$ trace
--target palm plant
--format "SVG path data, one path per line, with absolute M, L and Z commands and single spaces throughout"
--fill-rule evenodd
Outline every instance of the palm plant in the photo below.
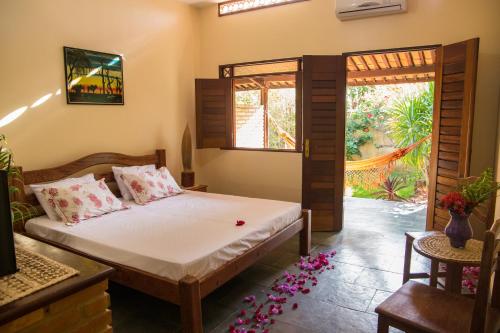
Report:
M 404 201 L 406 200 L 396 193 L 401 190 L 405 187 L 405 181 L 402 177 L 398 176 L 394 176 L 392 175 L 387 178 L 380 186 L 380 190 L 372 194 L 378 199 L 384 199 L 394 201 Z
M 434 88 L 434 84 L 430 82 L 428 88 L 419 94 L 405 96 L 396 102 L 392 108 L 388 111 L 388 115 L 391 120 L 389 123 L 390 135 L 397 147 L 406 147 L 429 135 L 432 131 L 433 110 Z M 426 183 L 428 183 L 428 169 L 431 144 L 428 140 L 421 144 L 403 158 L 403 162 L 407 164 L 421 169 L 426 178 Z
M 12 151 L 6 147 L 6 138 L 4 134 L 0 134 L 0 170 L 6 171 L 12 183 L 16 182 L 18 183 L 22 183 L 22 176 L 18 168 L 13 167 L 13 158 Z M 27 204 L 15 201 L 10 202 L 12 221 L 14 224 L 18 221 L 24 220 L 36 214 L 36 209 L 33 207 Z M 19 187 L 13 185 L 9 185 L 9 193 L 12 198 L 19 191 Z

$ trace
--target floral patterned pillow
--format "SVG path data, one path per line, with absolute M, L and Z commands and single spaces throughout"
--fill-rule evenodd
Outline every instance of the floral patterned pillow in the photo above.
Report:
M 122 179 L 132 195 L 136 203 L 142 205 L 159 199 L 176 195 L 183 192 L 183 191 L 174 180 L 167 168 L 163 167 L 154 171 L 148 171 L 140 173 L 129 174 L 125 173 L 121 175 Z
M 42 190 L 42 193 L 64 222 L 73 224 L 93 217 L 97 217 L 115 211 L 130 208 L 125 205 L 111 192 L 103 179 L 100 180 L 86 184 L 78 184 L 65 187 L 49 187 Z

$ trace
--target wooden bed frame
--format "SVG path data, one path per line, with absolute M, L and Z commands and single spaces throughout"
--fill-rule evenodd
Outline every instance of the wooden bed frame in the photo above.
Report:
M 300 255 L 310 255 L 311 243 L 311 210 L 303 210 L 300 218 L 285 228 L 238 257 L 228 262 L 216 270 L 199 279 L 189 275 L 184 277 L 179 281 L 175 281 L 134 268 L 98 258 L 58 243 L 51 241 L 26 233 L 23 223 L 19 231 L 24 233 L 28 236 L 69 251 L 108 265 L 116 269 L 110 280 L 150 295 L 172 303 L 180 305 L 181 310 L 182 332 L 187 333 L 203 333 L 201 300 L 213 291 L 256 262 L 272 250 L 296 234 L 300 232 Z M 142 156 L 131 156 L 115 153 L 99 153 L 90 155 L 64 165 L 54 168 L 22 172 L 25 185 L 59 180 L 80 173 L 86 169 L 99 165 L 118 165 L 125 166 L 155 164 L 158 168 L 166 165 L 166 159 L 165 150 L 156 150 L 154 154 Z M 96 179 L 105 178 L 112 191 L 119 194 L 113 174 L 110 170 L 104 173 L 96 173 Z M 24 191 L 24 186 L 18 186 L 22 189 L 17 195 L 17 200 L 39 206 L 34 194 L 27 195 Z

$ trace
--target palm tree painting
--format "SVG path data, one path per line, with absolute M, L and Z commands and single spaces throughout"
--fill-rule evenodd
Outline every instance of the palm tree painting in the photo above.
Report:
M 123 58 L 119 55 L 66 47 L 64 47 L 65 73 L 67 104 L 105 104 L 124 105 L 123 77 Z

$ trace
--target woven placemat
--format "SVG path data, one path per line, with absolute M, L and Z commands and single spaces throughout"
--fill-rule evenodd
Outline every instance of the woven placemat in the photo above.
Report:
M 34 293 L 80 273 L 71 267 L 57 262 L 44 256 L 20 247 L 16 247 L 16 257 L 18 272 L 14 274 L 8 275 L 0 278 L 0 306 Z
M 482 249 L 483 247 L 483 242 L 473 239 L 467 241 L 465 248 L 460 249 L 452 247 L 448 238 L 446 235 L 431 235 L 420 238 L 416 241 L 419 249 L 426 254 L 434 258 L 449 261 L 454 261 L 460 263 L 470 263 L 479 264 L 481 260 Z

